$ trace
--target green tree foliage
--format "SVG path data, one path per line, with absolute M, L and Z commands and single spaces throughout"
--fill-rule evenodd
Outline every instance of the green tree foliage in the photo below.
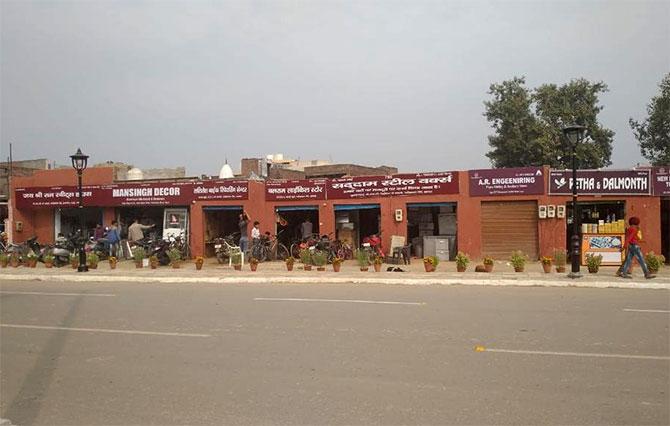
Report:
M 640 123 L 631 118 L 629 122 L 637 140 L 638 140 L 642 155 L 654 165 L 670 165 L 670 72 L 663 79 L 659 86 L 660 90 L 660 94 L 652 99 L 647 108 L 648 117 Z
M 592 83 L 584 79 L 573 80 L 562 86 L 551 84 L 545 84 L 535 89 L 525 88 L 525 77 L 516 77 L 511 80 L 492 84 L 488 93 L 494 98 L 485 102 L 486 111 L 484 115 L 491 124 L 495 133 L 489 136 L 489 144 L 492 148 L 486 155 L 491 161 L 494 167 L 516 167 L 549 165 L 555 168 L 571 168 L 571 150 L 561 131 L 562 127 L 567 124 L 576 123 L 587 126 L 588 136 L 577 149 L 578 167 L 583 168 L 601 168 L 611 164 L 612 143 L 614 132 L 603 127 L 597 120 L 597 115 L 604 108 L 598 105 L 598 95 L 607 91 L 607 86 L 601 82 Z

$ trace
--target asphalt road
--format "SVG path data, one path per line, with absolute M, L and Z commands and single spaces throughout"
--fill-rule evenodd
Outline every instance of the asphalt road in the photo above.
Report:
M 39 424 L 99 425 L 254 424 L 670 424 L 670 292 L 663 290 L 553 288 L 325 285 L 179 285 L 1 282 L 0 417 L 18 425 Z M 332 301 L 282 300 L 275 299 L 328 299 Z

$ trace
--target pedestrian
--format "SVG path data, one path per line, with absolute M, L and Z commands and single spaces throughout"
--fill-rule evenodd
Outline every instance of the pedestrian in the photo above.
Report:
M 253 227 L 251 233 L 252 241 L 255 243 L 259 240 L 261 236 L 260 230 L 259 228 L 260 224 L 257 220 L 253 223 Z
M 128 231 L 128 241 L 138 241 L 144 238 L 144 231 L 155 227 L 155 224 L 149 225 L 144 225 L 140 224 L 139 218 L 136 218 L 133 223 L 129 226 Z
M 303 239 L 304 240 L 308 238 L 312 235 L 313 231 L 313 225 L 310 220 L 307 216 L 300 227 L 302 240 Z
M 650 279 L 656 276 L 650 273 L 645 262 L 639 243 L 642 241 L 642 234 L 640 228 L 640 219 L 637 217 L 631 217 L 629 220 L 629 226 L 626 230 L 625 236 L 624 247 L 627 251 L 624 264 L 621 269 L 620 277 L 625 278 L 633 278 L 629 271 L 632 263 L 633 257 L 635 257 L 643 270 L 645 278 Z
M 244 210 L 239 216 L 239 220 L 238 225 L 240 232 L 240 237 L 239 244 L 241 252 L 246 256 L 248 248 L 248 224 L 249 218 L 246 212 Z
M 120 239 L 120 233 L 117 220 L 113 220 L 111 223 L 111 226 L 107 234 L 106 238 L 109 244 L 109 248 L 110 256 L 116 257 L 117 255 Z

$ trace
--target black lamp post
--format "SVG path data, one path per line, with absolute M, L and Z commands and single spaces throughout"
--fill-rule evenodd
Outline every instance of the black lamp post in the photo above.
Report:
M 581 257 L 580 224 L 580 217 L 578 209 L 577 194 L 577 159 L 576 150 L 578 145 L 583 139 L 585 134 L 586 128 L 580 125 L 569 125 L 562 129 L 565 136 L 571 145 L 572 157 L 572 195 L 573 199 L 572 204 L 572 221 L 573 229 L 571 239 L 571 271 L 568 275 L 572 279 L 581 277 L 580 271 Z
M 83 154 L 79 148 L 75 154 L 70 156 L 72 160 L 72 167 L 76 170 L 78 178 L 78 202 L 80 225 L 80 230 L 79 263 L 78 272 L 87 272 L 88 268 L 86 264 L 85 243 L 86 239 L 85 234 L 85 227 L 83 207 L 82 178 L 82 172 L 86 169 L 88 156 Z

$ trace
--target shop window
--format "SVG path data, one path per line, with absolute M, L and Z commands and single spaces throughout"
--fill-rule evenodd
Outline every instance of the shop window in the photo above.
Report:
M 380 228 L 381 217 L 380 214 L 380 208 L 378 204 L 371 204 L 369 205 L 336 205 L 335 208 L 336 233 L 335 238 L 350 243 L 353 248 L 359 247 L 363 239 L 371 235 L 380 235 L 382 230 Z
M 407 204 L 407 231 L 408 241 L 411 245 L 412 254 L 419 257 L 423 256 L 423 251 L 424 237 L 443 236 L 449 241 L 449 259 L 455 259 L 457 239 L 456 203 L 423 203 L 421 204 Z
M 222 238 L 230 235 L 234 235 L 234 240 L 237 245 L 239 242 L 239 217 L 243 210 L 242 206 L 218 206 L 214 207 L 204 207 L 205 229 L 205 256 L 214 256 L 213 240 L 217 238 Z
M 165 207 L 157 207 L 147 206 L 145 207 L 123 207 L 117 209 L 117 219 L 119 222 L 121 233 L 121 238 L 126 240 L 128 233 L 128 227 L 133 223 L 135 219 L 139 219 L 140 223 L 144 225 L 156 225 L 151 230 L 145 231 L 145 235 L 153 239 L 158 239 L 162 238 L 163 232 L 164 213 Z
M 295 207 L 277 207 L 276 212 L 276 231 L 277 237 L 286 247 L 290 247 L 294 243 L 299 242 L 302 238 L 302 224 L 308 221 L 311 223 L 312 233 L 319 235 L 319 216 L 318 207 L 305 206 Z
M 624 233 L 625 225 L 625 201 L 603 201 L 601 202 L 578 202 L 578 209 L 581 221 L 580 234 L 587 233 L 597 234 L 600 233 Z M 566 250 L 571 250 L 570 241 L 572 233 L 572 211 L 573 209 L 572 202 L 566 203 Z
M 64 208 L 56 210 L 55 219 L 55 234 L 61 233 L 65 236 L 74 235 L 80 227 L 80 209 L 76 208 Z M 87 235 L 92 236 L 96 225 L 100 224 L 105 226 L 109 226 L 109 224 L 103 224 L 103 214 L 101 208 L 87 207 L 81 209 L 84 219 Z

